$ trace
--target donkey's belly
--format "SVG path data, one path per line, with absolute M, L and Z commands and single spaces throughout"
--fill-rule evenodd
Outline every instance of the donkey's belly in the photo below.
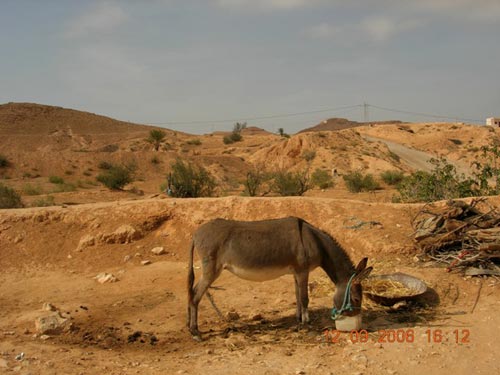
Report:
M 270 268 L 258 268 L 253 269 L 243 268 L 228 264 L 223 267 L 228 270 L 240 278 L 252 281 L 265 281 L 275 279 L 283 275 L 293 273 L 293 271 L 290 267 L 286 267 L 278 268 L 280 267 Z

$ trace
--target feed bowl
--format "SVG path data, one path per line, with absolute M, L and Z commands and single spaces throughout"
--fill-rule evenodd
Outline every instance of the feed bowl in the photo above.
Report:
M 335 321 L 336 330 L 348 332 L 353 330 L 357 330 L 361 329 L 361 325 L 362 321 L 361 314 L 352 317 L 346 316 L 342 316 L 338 317 Z
M 398 302 L 410 300 L 414 299 L 426 292 L 427 288 L 425 282 L 413 276 L 402 273 L 395 273 L 391 274 L 371 276 L 363 281 L 363 291 L 365 295 L 375 302 L 385 306 L 391 306 Z M 381 288 L 374 288 L 377 284 L 382 286 Z M 387 283 L 387 287 L 384 289 L 383 282 Z

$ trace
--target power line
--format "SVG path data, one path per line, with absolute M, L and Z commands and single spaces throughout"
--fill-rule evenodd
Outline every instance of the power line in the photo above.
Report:
M 298 116 L 310 114 L 330 112 L 334 112 L 349 109 L 354 109 L 363 105 L 352 105 L 350 106 L 346 106 L 319 110 L 299 112 L 295 113 L 281 114 L 253 117 L 241 117 L 237 119 L 233 118 L 234 119 L 211 120 L 189 121 L 180 121 L 158 122 L 148 122 L 148 124 L 157 125 L 182 124 L 199 124 L 222 123 L 231 122 L 248 121 L 252 121 L 268 119 L 281 118 Z
M 394 109 L 390 108 L 382 107 L 376 105 L 368 104 L 368 106 L 381 110 L 393 112 L 398 113 L 408 114 L 412 115 L 421 116 L 440 119 L 446 119 L 459 120 L 463 122 L 475 122 L 482 123 L 483 121 L 484 120 L 473 119 L 463 118 L 455 116 L 447 116 L 424 113 L 402 110 Z

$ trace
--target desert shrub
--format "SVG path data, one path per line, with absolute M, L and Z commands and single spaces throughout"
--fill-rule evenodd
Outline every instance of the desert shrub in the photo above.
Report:
M 23 204 L 20 195 L 13 189 L 0 183 L 0 208 L 19 208 L 23 207 Z
M 448 140 L 456 145 L 461 145 L 464 143 L 461 140 L 457 139 L 450 139 Z
M 23 193 L 27 195 L 39 195 L 43 193 L 43 190 L 41 186 L 37 184 L 38 185 L 34 185 L 32 184 L 28 183 L 24 185 L 22 189 Z
M 44 207 L 53 206 L 55 205 L 55 201 L 53 196 L 49 195 L 48 196 L 34 200 L 31 204 L 32 207 Z
M 0 154 L 0 168 L 5 168 L 9 166 L 10 164 L 8 160 L 5 156 Z
M 49 182 L 55 184 L 64 184 L 64 179 L 58 176 L 50 176 L 49 178 Z
M 152 144 L 153 144 L 154 150 L 158 151 L 161 144 L 164 140 L 166 136 L 166 134 L 163 130 L 154 129 L 149 132 L 149 137 L 145 140 L 148 142 Z
M 395 153 L 391 151 L 390 150 L 388 154 L 389 156 L 389 157 L 397 162 L 400 162 L 400 156 Z
M 304 194 L 310 187 L 309 183 L 309 179 L 306 171 L 302 172 L 292 172 L 280 171 L 273 174 L 273 181 L 271 185 L 271 190 L 276 193 L 280 194 L 282 196 L 300 196 Z
M 389 170 L 382 172 L 380 175 L 380 177 L 384 183 L 388 184 L 393 186 L 398 184 L 403 180 L 404 176 L 403 172 L 396 170 Z
M 212 175 L 207 170 L 201 166 L 197 166 L 191 163 L 177 159 L 175 163 L 172 164 L 172 171 L 167 178 L 168 182 L 167 187 L 170 189 L 169 194 L 175 197 L 186 198 L 207 197 L 212 196 L 217 186 L 216 182 Z
M 307 150 L 309 151 L 304 151 L 302 154 L 302 158 L 308 162 L 313 161 L 316 156 L 316 152 L 313 150 Z
M 74 172 L 70 170 L 66 170 L 64 173 L 67 175 L 73 175 L 74 173 Z
M 223 140 L 224 144 L 232 144 L 232 143 L 241 141 L 242 139 L 241 131 L 247 127 L 246 123 L 241 123 L 237 122 L 234 126 L 232 131 L 230 135 L 226 136 L 223 137 Z
M 325 189 L 329 188 L 333 186 L 333 181 L 329 172 L 318 168 L 312 173 L 311 177 L 311 181 L 312 185 L 316 186 L 321 189 Z
M 152 164 L 156 165 L 160 164 L 160 160 L 157 156 L 153 156 L 150 161 Z
M 431 172 L 417 171 L 404 178 L 398 186 L 398 191 L 403 202 L 429 202 L 439 200 L 465 197 L 474 195 L 478 192 L 475 187 L 477 184 L 472 178 L 466 178 L 462 175 L 458 175 L 455 167 L 447 162 L 445 158 L 435 159 L 434 158 L 429 161 L 434 167 Z
M 200 139 L 191 139 L 193 140 L 188 140 L 186 143 L 189 145 L 201 145 L 202 143 Z
M 262 184 L 266 179 L 265 174 L 259 170 L 255 169 L 256 170 L 249 171 L 243 184 L 245 188 L 244 190 L 244 194 L 250 196 L 256 196 Z
M 134 173 L 136 168 L 132 165 L 112 165 L 111 167 L 100 174 L 95 179 L 100 182 L 107 187 L 112 190 L 120 190 L 126 185 L 134 181 Z
M 350 192 L 357 193 L 364 191 L 373 191 L 379 188 L 379 184 L 374 179 L 373 175 L 369 174 L 364 175 L 360 172 L 351 172 L 351 173 L 344 175 L 343 178 L 345 182 L 347 188 Z

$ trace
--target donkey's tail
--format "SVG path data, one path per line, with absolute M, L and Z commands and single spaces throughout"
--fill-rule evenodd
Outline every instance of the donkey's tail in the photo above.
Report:
M 194 294 L 193 286 L 194 284 L 195 276 L 193 263 L 194 253 L 194 239 L 191 244 L 189 255 L 188 274 L 187 284 L 188 294 L 188 303 L 191 304 Z

